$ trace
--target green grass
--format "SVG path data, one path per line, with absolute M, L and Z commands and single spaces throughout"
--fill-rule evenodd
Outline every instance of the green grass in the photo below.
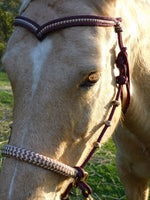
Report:
M 125 200 L 126 198 L 125 197 L 123 188 L 118 177 L 117 170 L 116 171 L 115 157 L 116 149 L 112 140 L 111 138 L 101 149 L 97 151 L 94 157 L 86 167 L 85 170 L 89 173 L 89 177 L 87 182 L 91 187 L 93 190 L 93 198 L 96 200 L 111 200 L 115 199 L 119 200 L 120 199 Z M 12 92 L 10 88 L 10 84 L 7 77 L 6 73 L 2 72 L 0 72 L 0 147 L 2 147 L 8 140 L 10 134 L 10 130 L 9 126 L 12 122 L 12 115 L 13 99 Z M 85 198 L 83 198 L 79 189 L 73 189 L 73 195 L 71 196 L 71 200 L 82 200 Z M 2 157 L 0 153 L 0 168 L 2 163 Z
M 12 121 L 12 115 L 13 99 L 12 92 L 10 86 L 10 82 L 9 84 L 8 78 L 5 72 L 0 72 L 0 148 L 5 144 L 7 143 L 10 134 L 10 130 L 9 126 Z M 0 168 L 2 163 L 2 157 L 0 153 Z
M 0 70 L 0 89 L 2 86 L 2 88 L 6 86 L 9 87 L 10 87 L 10 81 L 9 83 L 8 78 L 5 72 L 1 72 Z

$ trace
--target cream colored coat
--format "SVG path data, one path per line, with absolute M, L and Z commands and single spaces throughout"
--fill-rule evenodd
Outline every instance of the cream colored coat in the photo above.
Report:
M 71 166 L 80 165 L 91 149 L 108 115 L 110 106 L 116 92 L 115 78 L 113 68 L 116 57 L 119 50 L 117 46 L 117 38 L 113 28 L 87 27 L 76 27 L 63 30 L 51 34 L 44 40 L 40 42 L 29 32 L 25 28 L 17 27 L 14 32 L 8 44 L 7 50 L 3 60 L 4 66 L 11 82 L 14 95 L 14 122 L 10 142 L 10 144 L 29 149 L 51 157 Z M 41 24 L 56 18 L 73 15 L 89 14 L 123 18 L 123 27 L 124 31 L 123 36 L 125 45 L 128 49 L 131 78 L 131 93 L 132 99 L 130 107 L 125 117 L 121 117 L 121 108 L 119 107 L 116 112 L 113 121 L 113 125 L 109 130 L 103 140 L 104 143 L 111 135 L 114 131 L 120 119 L 122 118 L 122 123 L 119 127 L 114 135 L 114 139 L 117 147 L 117 163 L 120 176 L 125 188 L 126 195 L 128 200 L 147 200 L 148 196 L 148 181 L 150 177 L 150 115 L 150 53 L 149 49 L 150 39 L 150 14 L 149 16 L 150 5 L 149 0 L 75 0 L 32 0 L 22 0 L 21 14 Z M 1 175 L 0 188 L 0 199 L 5 200 L 59 200 L 61 195 L 68 185 L 71 180 L 59 175 L 22 162 L 17 161 L 9 158 L 4 161 Z M 101 78 L 91 87 L 79 87 L 88 77 L 91 72 L 98 72 Z

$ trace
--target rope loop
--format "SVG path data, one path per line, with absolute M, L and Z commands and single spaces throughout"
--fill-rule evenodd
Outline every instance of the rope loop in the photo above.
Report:
M 120 74 L 117 78 L 116 76 L 116 79 L 117 83 L 123 85 L 128 83 L 129 81 L 128 66 L 127 48 L 126 47 L 122 47 L 120 53 L 119 53 L 117 58 L 116 61 L 116 65 L 119 70 Z
M 118 77 L 116 77 L 116 82 L 120 85 L 126 85 L 127 96 L 126 99 L 125 103 L 123 107 L 123 111 L 124 115 L 126 113 L 128 108 L 130 104 L 130 79 L 129 64 L 128 59 L 127 48 L 123 46 L 122 39 L 121 35 L 118 35 L 118 36 L 120 43 L 120 53 L 119 53 L 117 58 L 116 61 L 116 65 L 119 70 L 120 73 Z M 122 88 L 121 94 L 121 98 L 123 101 L 123 90 Z
M 80 181 L 76 183 L 77 187 L 79 187 L 82 192 L 83 196 L 86 198 L 88 198 L 90 194 L 91 195 L 92 194 L 92 190 L 90 186 L 86 183 L 84 181 Z
M 77 171 L 76 178 L 74 180 L 68 187 L 64 194 L 62 195 L 61 199 L 64 200 L 66 199 L 69 200 L 69 197 L 68 196 L 70 192 L 73 187 L 80 188 L 80 191 L 81 189 L 83 195 L 85 198 L 89 198 L 89 196 L 91 200 L 92 191 L 91 187 L 86 183 L 86 181 L 88 177 L 88 173 L 84 171 L 85 170 L 81 167 L 74 167 Z
M 80 167 L 74 167 L 78 172 L 77 171 L 76 177 L 79 181 L 80 180 L 85 177 L 85 173 L 84 169 L 83 169 Z
M 92 194 L 92 190 L 90 186 L 86 183 L 86 181 L 88 177 L 88 173 L 83 170 L 83 168 L 79 167 L 74 167 L 78 172 L 76 176 L 75 183 L 74 182 L 75 186 L 75 187 L 79 187 L 82 192 L 82 193 L 85 198 L 89 198 L 87 197 Z M 84 179 L 83 180 L 83 181 L 80 180 Z

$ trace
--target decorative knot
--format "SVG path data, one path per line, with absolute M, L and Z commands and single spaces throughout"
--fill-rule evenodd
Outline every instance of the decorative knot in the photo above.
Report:
M 113 100 L 112 103 L 114 106 L 119 106 L 120 105 L 120 101 L 116 100 Z
M 94 145 L 95 148 L 101 148 L 101 144 L 99 142 L 95 142 Z
M 92 195 L 92 190 L 90 186 L 86 183 L 86 181 L 88 177 L 88 173 L 87 173 L 80 167 L 73 167 L 78 170 L 78 172 L 76 176 L 76 178 L 73 184 L 73 186 L 78 187 L 80 188 L 84 197 L 87 198 Z M 82 179 L 83 177 L 83 181 Z
M 118 22 L 115 26 L 115 32 L 118 33 L 123 32 L 123 30 L 120 24 L 120 22 Z
M 112 125 L 111 122 L 112 121 L 107 120 L 109 121 L 106 121 L 104 122 L 106 126 L 110 127 Z
M 122 48 L 121 52 L 119 53 L 117 58 L 116 61 L 117 67 L 118 69 L 122 69 L 124 66 L 125 65 L 127 64 L 127 55 L 126 48 Z
M 127 84 L 128 80 L 128 78 L 122 75 L 116 77 L 116 82 L 120 85 L 122 85 Z
M 68 187 L 64 193 L 63 195 L 62 193 L 61 200 L 69 200 L 68 194 L 69 195 L 72 188 L 73 187 L 77 187 L 81 189 L 79 190 L 81 190 L 84 197 L 87 198 L 92 199 L 91 194 L 92 196 L 92 190 L 90 186 L 86 183 L 86 181 L 88 177 L 88 173 L 83 170 L 83 168 L 79 167 L 74 167 L 77 171 L 76 177 L 72 183 L 70 183 Z

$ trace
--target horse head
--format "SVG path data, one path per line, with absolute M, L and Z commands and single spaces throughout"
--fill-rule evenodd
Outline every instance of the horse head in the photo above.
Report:
M 13 111 L 14 119 L 10 142 L 9 144 L 34 151 L 70 166 L 80 166 L 88 155 L 104 126 L 105 122 L 109 115 L 111 106 L 116 94 L 117 89 L 114 68 L 116 57 L 119 50 L 117 46 L 117 35 L 112 27 L 107 28 L 95 26 L 84 26 L 70 27 L 66 29 L 61 29 L 49 34 L 41 41 L 40 41 L 26 29 L 19 26 L 15 30 L 8 44 L 7 51 L 3 60 L 3 64 L 10 80 L 12 87 L 14 98 L 14 109 Z M 2 194 L 3 199 L 32 199 L 60 199 L 61 194 L 63 193 L 72 179 L 28 164 L 11 159 L 6 159 L 3 165 L 4 174 L 8 172 L 7 177 L 3 179 Z M 40 26 L 50 20 L 75 15 L 105 15 L 112 16 L 116 15 L 115 10 L 116 2 L 104 1 L 60 1 L 36 1 L 24 1 L 21 10 L 21 15 L 30 19 Z M 118 123 L 121 113 L 121 106 L 116 111 L 112 121 L 112 125 L 102 139 L 102 144 L 111 136 Z M 35 24 L 31 23 L 33 27 Z

